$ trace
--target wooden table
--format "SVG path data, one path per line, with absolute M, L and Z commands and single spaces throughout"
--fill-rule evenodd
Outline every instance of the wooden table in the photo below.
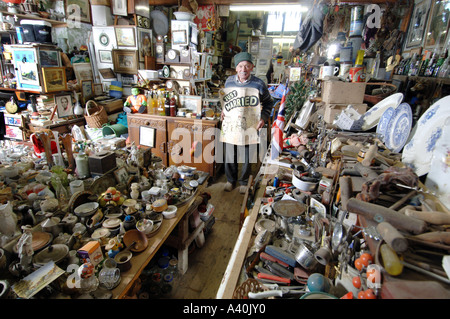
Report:
M 186 203 L 178 208 L 176 217 L 171 219 L 164 219 L 158 232 L 152 237 L 148 239 L 148 246 L 143 252 L 137 253 L 133 252 L 133 256 L 131 259 L 131 268 L 127 271 L 121 273 L 121 283 L 112 291 L 114 299 L 122 299 L 127 297 L 129 292 L 142 272 L 171 234 L 174 229 L 179 225 L 183 225 L 183 230 L 186 227 L 188 218 L 192 212 L 191 207 L 196 200 L 198 196 L 202 194 L 207 184 L 207 179 L 205 182 L 197 188 L 195 195 Z M 186 242 L 188 235 L 184 234 L 182 238 L 183 242 L 178 244 L 179 250 L 179 255 L 183 256 L 183 260 L 181 260 L 182 268 L 180 272 L 187 271 L 187 247 L 183 249 L 186 245 L 182 244 Z M 199 230 L 194 232 L 198 234 Z

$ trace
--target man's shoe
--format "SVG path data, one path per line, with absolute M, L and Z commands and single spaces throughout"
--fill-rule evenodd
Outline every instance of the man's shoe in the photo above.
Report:
M 228 192 L 232 191 L 234 187 L 233 183 L 229 182 L 228 181 L 225 185 L 224 190 Z
M 239 193 L 241 194 L 245 194 L 248 188 L 246 185 L 241 185 L 239 188 Z

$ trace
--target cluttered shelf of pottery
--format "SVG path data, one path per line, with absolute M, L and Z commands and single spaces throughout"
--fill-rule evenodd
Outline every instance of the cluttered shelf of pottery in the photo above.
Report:
M 168 219 L 164 219 L 157 233 L 152 237 L 148 239 L 148 246 L 143 252 L 137 253 L 133 253 L 133 256 L 130 261 L 131 263 L 131 267 L 128 271 L 121 273 L 121 280 L 118 286 L 112 290 L 114 300 L 115 299 L 122 299 L 126 298 L 129 292 L 142 272 L 178 224 L 186 213 L 196 197 L 192 197 L 190 201 L 186 202 L 184 206 L 178 207 L 177 213 L 175 218 Z M 206 187 L 206 183 L 198 186 L 198 193 L 202 193 L 202 190 Z
M 67 23 L 66 22 L 49 19 L 43 18 L 39 16 L 33 15 L 21 14 L 8 12 L 6 11 L 0 11 L 3 15 L 7 15 L 16 16 L 19 18 L 23 19 L 42 20 L 48 22 L 52 24 L 52 26 L 59 27 L 66 27 L 67 25 Z

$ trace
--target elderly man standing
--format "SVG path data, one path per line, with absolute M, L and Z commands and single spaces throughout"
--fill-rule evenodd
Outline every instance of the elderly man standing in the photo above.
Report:
M 249 88 L 256 92 L 256 96 L 245 99 L 241 99 L 241 101 L 251 101 L 248 103 L 253 104 L 253 101 L 257 101 L 260 108 L 259 120 L 256 125 L 256 130 L 259 131 L 269 119 L 273 105 L 273 101 L 266 85 L 262 80 L 251 74 L 253 70 L 254 66 L 251 55 L 246 52 L 242 52 L 235 55 L 234 60 L 236 74 L 231 76 L 226 80 L 225 89 L 242 88 Z M 225 173 L 227 178 L 227 182 L 224 189 L 226 191 L 231 191 L 235 187 L 237 182 L 240 184 L 239 193 L 245 193 L 251 169 L 250 162 L 250 145 L 245 143 L 233 144 L 225 142 Z M 247 123 L 243 117 L 247 116 L 244 109 L 240 114 L 244 114 L 241 118 L 234 118 L 236 116 L 236 112 L 226 112 L 222 111 L 222 121 L 226 120 L 228 126 L 232 123 L 234 123 L 233 131 L 239 130 L 238 134 L 246 135 Z M 242 164 L 241 172 L 238 177 L 238 154 L 244 154 L 245 158 Z M 239 107 L 244 108 L 255 105 L 243 105 L 246 103 L 237 103 L 232 107 Z M 232 116 L 233 118 L 226 118 Z

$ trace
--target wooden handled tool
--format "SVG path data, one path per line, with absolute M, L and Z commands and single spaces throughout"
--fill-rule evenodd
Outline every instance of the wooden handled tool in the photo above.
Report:
M 362 201 L 355 198 L 348 199 L 347 207 L 349 212 L 352 212 L 363 216 L 372 220 L 376 220 L 380 222 L 384 221 L 388 222 L 393 226 L 399 230 L 401 230 L 415 234 L 419 234 L 424 233 L 427 229 L 427 225 L 424 221 L 411 217 L 404 215 L 386 207 Z
M 408 242 L 406 238 L 394 227 L 390 223 L 386 222 L 382 222 L 377 225 L 376 229 L 388 245 L 397 253 L 401 253 L 405 252 L 408 248 Z
M 343 210 L 347 211 L 347 205 L 348 201 L 352 196 L 352 182 L 351 177 L 345 176 L 339 177 L 340 193 L 341 206 Z
M 422 220 L 431 224 L 438 225 L 445 225 L 450 224 L 450 214 L 442 212 L 436 211 L 417 211 L 410 209 L 406 209 L 405 211 L 405 215 L 408 216 Z
M 362 163 L 363 166 L 367 167 L 371 165 L 372 161 L 375 157 L 378 150 L 378 148 L 376 144 L 372 144 L 369 148 L 364 157 L 364 158 L 361 163 Z
M 450 245 L 450 232 L 442 231 L 432 231 L 434 232 L 429 232 L 421 234 L 414 236 L 414 238 L 433 243 L 438 243 Z

